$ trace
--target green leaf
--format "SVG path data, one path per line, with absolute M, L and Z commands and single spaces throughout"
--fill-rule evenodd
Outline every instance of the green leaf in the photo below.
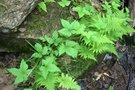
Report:
M 61 44 L 58 49 L 59 51 L 59 55 L 62 55 L 64 53 L 68 54 L 68 55 L 73 57 L 73 58 L 77 57 L 79 44 L 73 41 L 68 40 L 64 43 L 66 44 Z
M 68 6 L 70 5 L 71 1 L 65 0 L 60 0 L 62 1 L 58 2 L 59 5 L 63 7 Z
M 78 44 L 78 43 L 74 41 L 66 40 L 66 45 L 72 47 L 79 45 Z
M 113 87 L 111 86 L 110 85 L 109 90 L 113 90 Z
M 40 53 L 34 53 L 34 55 L 33 53 L 31 57 L 36 58 L 42 58 L 42 54 Z
M 60 85 L 58 86 L 63 87 L 67 89 L 80 90 L 81 90 L 80 86 L 76 84 L 78 83 L 76 82 L 75 82 L 73 78 L 67 75 L 65 75 L 62 73 L 60 78 L 59 79 Z
M 34 47 L 35 50 L 40 53 L 42 52 L 42 45 L 38 43 L 36 43 Z
M 27 80 L 27 77 L 19 78 L 22 77 L 21 74 L 17 74 L 21 77 L 16 77 L 14 84 L 18 84 L 22 82 Z
M 52 57 L 48 57 L 44 60 L 42 60 L 43 65 L 42 68 L 43 70 L 43 66 L 45 71 L 46 69 L 46 72 L 60 72 L 60 70 L 56 65 L 54 62 L 54 58 Z
M 56 73 L 49 73 L 46 78 L 46 80 L 43 76 L 42 77 L 39 73 L 36 78 L 36 83 L 40 88 L 40 86 L 45 87 L 46 87 L 47 90 L 55 90 L 55 86 L 57 82 L 58 74 Z
M 15 76 L 19 75 L 18 74 L 18 71 L 20 71 L 16 68 L 12 68 L 7 70 Z
M 63 55 L 61 54 L 65 53 L 66 50 L 64 44 L 61 44 L 58 49 L 59 51 L 59 55 Z
M 32 88 L 26 88 L 23 90 L 32 90 Z
M 28 66 L 24 60 L 23 58 L 20 65 L 21 70 L 23 70 L 24 71 L 28 69 Z
M 20 66 L 20 68 L 19 69 L 15 68 L 8 69 L 8 71 L 14 75 L 15 77 L 16 75 L 15 84 L 17 84 L 25 81 L 29 78 L 28 77 L 32 71 L 32 69 L 28 69 L 28 66 L 24 60 L 22 60 Z
M 54 64 L 50 64 L 49 66 L 48 64 L 48 68 L 49 72 L 59 72 L 62 71 L 58 68 L 60 67 L 58 67 Z
M 44 48 L 43 46 L 42 55 L 47 55 L 49 50 L 48 51 L 48 47 L 46 45 Z
M 50 45 L 54 43 L 52 38 L 51 38 L 46 35 L 45 38 L 46 40 Z
M 66 28 L 64 28 L 58 31 L 61 35 L 62 35 L 66 37 L 70 37 L 72 35 L 71 31 Z
M 47 67 L 42 66 L 38 69 L 41 71 L 42 75 L 44 78 L 45 79 L 46 79 L 49 72 L 46 68 Z
M 58 74 L 56 73 L 49 73 L 46 80 L 45 81 L 45 85 L 47 89 L 48 90 L 55 90 L 55 86 L 57 82 Z
M 58 37 L 58 33 L 59 32 L 55 31 L 52 33 L 52 38 L 55 39 L 59 38 Z
M 95 55 L 94 54 L 90 49 L 90 48 L 84 45 L 82 45 L 80 46 L 79 55 L 85 59 L 89 59 L 87 60 L 91 59 L 95 61 L 96 61 Z
M 44 2 L 40 2 L 39 4 L 38 2 L 38 6 L 43 10 L 46 12 L 47 12 L 46 5 Z
M 47 40 L 43 37 L 42 37 L 37 38 L 43 42 L 45 42 Z
M 44 0 L 45 3 L 55 2 L 55 0 Z
M 68 50 L 66 52 L 68 55 L 73 57 L 73 58 L 77 57 L 78 51 L 77 49 L 73 48 L 68 48 Z
M 62 26 L 66 28 L 67 28 L 71 25 L 70 24 L 67 20 L 61 19 Z
M 79 14 L 79 18 L 83 17 L 85 14 L 81 11 L 83 11 L 83 7 L 81 6 L 76 6 L 78 7 L 74 7 L 73 10 L 77 12 Z
M 84 3 L 86 4 L 77 5 L 79 6 L 73 8 L 73 10 L 77 12 L 79 16 L 79 18 L 81 18 L 85 15 L 90 15 L 96 12 L 96 11 L 93 7 L 88 4 Z

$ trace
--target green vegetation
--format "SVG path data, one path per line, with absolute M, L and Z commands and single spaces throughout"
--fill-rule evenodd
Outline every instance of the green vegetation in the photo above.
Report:
M 124 10 L 119 10 L 118 7 L 120 7 L 120 2 L 116 0 L 112 0 L 107 2 L 102 3 L 100 10 L 97 10 L 97 9 L 93 7 L 91 2 L 83 1 L 80 4 L 79 0 L 76 5 L 72 8 L 72 10 L 78 13 L 79 19 L 70 21 L 69 20 L 61 19 L 61 23 L 63 27 L 59 30 L 52 33 L 52 35 L 46 35 L 39 38 L 38 37 L 39 42 L 37 42 L 34 46 L 30 44 L 33 48 L 34 49 L 34 53 L 31 57 L 29 64 L 29 67 L 33 69 L 28 69 L 28 65 L 26 63 L 23 59 L 20 65 L 20 69 L 13 68 L 9 69 L 9 73 L 10 72 L 17 77 L 15 81 L 15 84 L 26 81 L 30 77 L 34 78 L 35 82 L 32 84 L 35 85 L 37 89 L 38 88 L 42 87 L 47 89 L 48 90 L 55 90 L 55 88 L 63 88 L 75 90 L 80 90 L 80 86 L 76 84 L 78 83 L 73 79 L 73 77 L 63 73 L 63 71 L 59 68 L 61 67 L 58 63 L 62 58 L 65 59 L 66 55 L 72 59 L 68 62 L 71 63 L 73 59 L 80 60 L 86 60 L 99 62 L 97 60 L 97 56 L 104 53 L 112 53 L 117 56 L 119 56 L 118 55 L 115 48 L 115 42 L 120 39 L 121 39 L 123 35 L 126 35 L 133 32 L 133 28 L 128 24 L 130 20 L 131 21 L 128 14 L 129 12 L 127 8 L 126 8 L 124 13 Z M 67 6 L 72 3 L 71 2 L 67 0 L 63 0 L 57 3 L 63 7 Z M 39 7 L 45 11 L 47 11 L 46 8 L 46 2 L 41 2 L 40 4 L 39 2 Z M 50 1 L 47 2 L 55 2 L 52 0 Z M 22 77 L 19 80 L 18 77 Z M 18 71 L 18 73 L 15 72 Z M 64 59 L 63 62 L 65 61 Z

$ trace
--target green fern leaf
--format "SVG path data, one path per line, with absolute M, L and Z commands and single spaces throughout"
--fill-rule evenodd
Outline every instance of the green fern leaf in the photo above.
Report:
M 64 75 L 62 72 L 60 79 L 59 77 L 59 81 L 57 81 L 61 84 L 58 86 L 63 87 L 67 89 L 80 90 L 81 90 L 81 89 L 79 85 L 76 84 L 78 83 L 73 80 L 75 79 L 71 79 L 73 78 L 67 75 Z
M 94 53 L 90 50 L 89 49 L 87 46 L 83 45 L 80 46 L 79 55 L 85 59 L 91 60 L 90 59 L 97 61 L 96 60 Z

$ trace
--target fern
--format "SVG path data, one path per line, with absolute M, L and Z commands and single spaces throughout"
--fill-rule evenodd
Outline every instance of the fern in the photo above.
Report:
M 90 51 L 90 47 L 83 45 L 80 46 L 79 55 L 85 59 L 90 60 L 91 59 L 96 61 L 96 59 L 95 55 L 91 49 Z
M 80 86 L 78 86 L 76 82 L 73 80 L 75 79 L 73 79 L 67 75 L 64 75 L 62 72 L 61 76 L 58 81 L 60 82 L 60 85 L 58 86 L 63 87 L 67 89 L 80 90 L 81 90 Z
M 57 81 L 58 75 L 57 73 L 49 73 L 45 79 L 42 75 L 38 74 L 40 75 L 36 75 L 36 81 L 37 87 L 42 87 L 40 86 L 45 87 L 46 87 L 47 90 L 55 90 L 56 85 Z
M 58 86 L 63 88 L 77 90 L 81 90 L 80 87 L 74 79 L 66 74 L 63 74 L 59 67 L 57 65 L 56 61 L 61 57 L 67 55 L 73 58 L 80 58 L 88 60 L 92 60 L 97 61 L 96 59 L 97 55 L 104 53 L 112 53 L 118 57 L 118 55 L 115 48 L 115 42 L 120 39 L 123 37 L 121 36 L 134 32 L 132 27 L 128 24 L 131 20 L 129 17 L 129 11 L 126 7 L 124 12 L 124 10 L 119 10 L 118 7 L 120 7 L 121 3 L 119 1 L 121 0 L 109 0 L 108 2 L 106 1 L 101 5 L 100 12 L 94 8 L 91 4 L 89 4 L 84 1 L 83 2 L 85 3 L 76 3 L 80 5 L 74 5 L 73 10 L 74 11 L 78 13 L 79 18 L 78 20 L 74 20 L 69 22 L 68 20 L 61 19 L 61 23 L 63 27 L 59 30 L 52 33 L 52 35 L 46 35 L 37 39 L 40 40 L 40 43 L 37 43 L 33 46 L 30 44 L 34 49 L 34 52 L 31 58 L 33 59 L 32 64 L 33 69 L 28 69 L 28 65 L 23 61 L 21 63 L 20 69 L 13 68 L 8 70 L 14 75 L 17 76 L 16 80 L 16 84 L 27 80 L 30 73 L 33 72 L 32 74 L 33 74 L 37 88 L 42 87 L 46 88 L 48 90 L 55 90 Z M 57 3 L 63 7 L 68 6 L 73 1 L 65 0 L 61 0 L 61 1 Z M 54 0 L 46 0 L 43 2 L 39 3 L 40 8 L 46 11 L 46 3 L 49 2 L 54 2 Z M 22 68 L 25 73 L 24 74 L 20 79 L 19 77 L 22 73 Z M 37 64 L 33 66 L 33 62 Z M 14 72 L 19 71 L 18 74 Z

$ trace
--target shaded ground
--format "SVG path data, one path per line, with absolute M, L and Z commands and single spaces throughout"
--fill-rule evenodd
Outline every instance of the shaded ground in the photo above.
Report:
M 103 62 L 102 62 L 96 66 L 95 67 L 94 69 L 89 71 L 78 79 L 77 80 L 79 84 L 80 84 L 82 88 L 81 90 L 108 90 L 108 89 L 111 85 L 113 88 L 113 90 L 135 90 L 134 85 L 135 87 L 134 81 L 135 83 L 135 72 L 134 74 L 135 68 L 135 53 L 134 55 L 135 50 L 132 48 L 128 47 L 123 47 L 120 52 L 119 50 L 120 60 L 115 59 L 112 55 L 106 54 L 105 58 L 104 58 Z M 19 65 L 18 61 L 20 61 L 16 58 L 18 58 L 18 55 L 15 53 L 0 53 L 0 90 L 22 90 L 21 87 L 26 87 L 30 84 L 27 84 L 19 85 L 19 88 L 15 89 L 16 86 L 13 86 L 12 84 L 14 80 L 14 77 L 9 74 L 5 68 L 14 67 L 18 66 Z
M 78 80 L 81 86 L 82 86 L 82 90 L 109 90 L 109 87 L 112 86 L 113 88 L 113 90 L 135 90 L 135 53 L 135 49 L 130 47 L 122 47 L 120 52 L 119 50 L 120 59 L 118 60 L 114 58 L 113 57 L 113 56 L 107 54 L 103 61 L 97 66 L 94 69 L 87 73 L 87 75 Z

